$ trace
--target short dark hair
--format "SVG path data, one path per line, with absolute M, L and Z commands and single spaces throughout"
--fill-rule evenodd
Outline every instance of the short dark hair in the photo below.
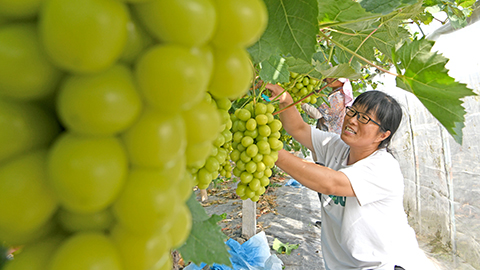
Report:
M 382 131 L 390 130 L 391 134 L 379 144 L 379 148 L 386 148 L 390 143 L 392 137 L 397 130 L 401 122 L 403 114 L 402 109 L 400 105 L 394 98 L 389 95 L 385 93 L 380 91 L 372 90 L 373 91 L 368 91 L 361 94 L 357 97 L 352 105 L 361 106 L 359 107 L 365 108 L 365 112 L 371 114 L 375 115 L 376 119 L 380 122 Z

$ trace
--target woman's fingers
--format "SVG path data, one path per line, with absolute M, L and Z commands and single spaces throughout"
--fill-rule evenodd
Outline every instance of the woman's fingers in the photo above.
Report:
M 277 96 L 283 92 L 284 90 L 280 85 L 276 84 L 274 84 L 268 83 L 265 87 L 270 90 L 271 90 L 272 94 L 275 96 Z
M 271 91 L 271 100 L 278 99 L 280 103 L 284 102 L 287 97 L 286 98 L 287 93 L 281 86 L 276 84 L 272 84 L 268 83 L 265 87 Z M 282 96 L 279 96 L 280 95 Z

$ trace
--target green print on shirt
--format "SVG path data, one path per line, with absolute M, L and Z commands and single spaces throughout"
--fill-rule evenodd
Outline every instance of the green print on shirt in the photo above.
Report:
M 346 199 L 346 197 L 344 196 L 340 197 L 342 196 L 329 195 L 329 196 L 335 204 L 339 204 L 344 207 L 345 207 Z

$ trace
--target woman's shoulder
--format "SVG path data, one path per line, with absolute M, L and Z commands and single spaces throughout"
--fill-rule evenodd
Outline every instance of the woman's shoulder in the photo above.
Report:
M 339 134 L 334 133 L 320 130 L 314 127 L 312 127 L 312 143 L 315 145 L 320 145 L 323 147 L 325 146 L 343 148 L 349 148 L 349 147 L 341 138 Z
M 399 173 L 401 174 L 401 170 L 399 162 L 395 159 L 395 157 L 384 148 L 383 148 L 376 151 L 366 158 L 360 161 L 360 163 L 366 163 L 370 164 L 376 168 L 380 171 L 382 171 L 388 174 L 392 174 Z

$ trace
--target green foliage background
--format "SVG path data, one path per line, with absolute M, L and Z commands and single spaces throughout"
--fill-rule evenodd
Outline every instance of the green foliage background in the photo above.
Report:
M 429 10 L 435 9 L 446 12 L 452 25 L 458 28 L 466 25 L 466 19 L 474 7 L 474 1 L 448 1 L 382 0 L 363 0 L 359 1 L 345 0 L 265 0 L 269 14 L 269 21 L 267 29 L 259 41 L 249 49 L 254 63 L 260 66 L 260 78 L 264 81 L 275 83 L 283 83 L 288 72 L 295 72 L 321 79 L 328 77 L 339 78 L 347 78 L 364 87 L 370 83 L 369 79 L 374 76 L 372 69 L 377 73 L 388 73 L 396 77 L 397 86 L 414 94 L 432 114 L 448 131 L 458 143 L 462 144 L 462 130 L 464 126 L 465 114 L 461 99 L 476 94 L 464 84 L 459 83 L 449 76 L 445 67 L 448 59 L 431 50 L 435 42 L 416 38 L 405 28 L 410 24 L 430 23 L 433 17 Z M 389 71 L 394 67 L 396 72 Z

